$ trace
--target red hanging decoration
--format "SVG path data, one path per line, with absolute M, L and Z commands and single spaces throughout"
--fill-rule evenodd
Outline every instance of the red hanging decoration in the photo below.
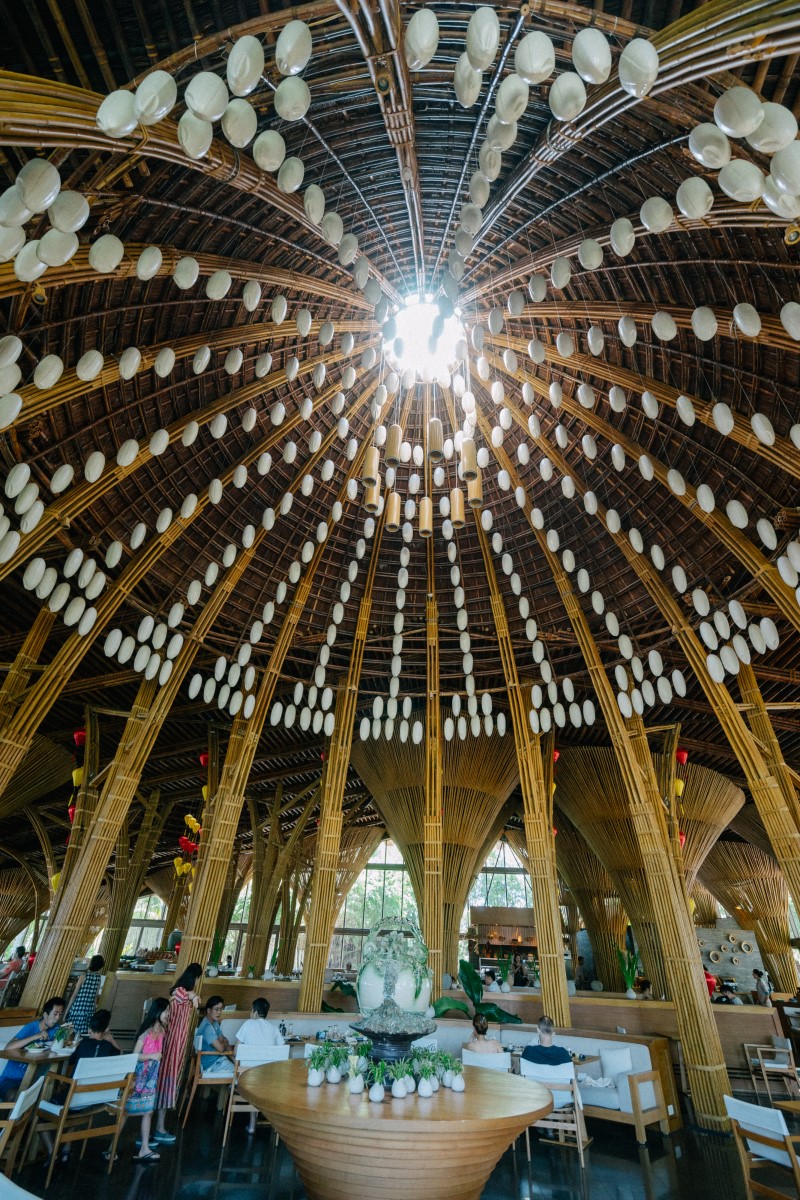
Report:
M 74 731 L 73 736 L 74 742 L 77 748 L 81 748 L 85 746 L 86 738 L 86 732 L 85 728 L 82 728 Z
M 205 769 L 208 767 L 210 757 L 208 752 L 202 752 L 199 756 L 199 762 L 201 767 Z
M 552 833 L 553 837 L 557 836 L 558 831 L 556 827 L 554 825 L 552 828 Z
M 683 848 L 685 844 L 686 840 L 686 833 L 683 831 L 679 831 L 678 838 L 681 848 Z
M 71 804 L 68 808 L 68 816 L 71 825 L 73 823 L 75 818 L 76 812 L 76 806 Z
M 68 833 L 65 840 L 65 846 L 68 847 L 70 842 L 70 833 Z
M 684 749 L 678 749 L 676 752 L 676 760 L 680 766 L 686 766 L 689 756 L 688 750 Z
M 560 751 L 557 749 L 553 749 L 553 762 L 555 765 L 559 761 L 560 755 Z

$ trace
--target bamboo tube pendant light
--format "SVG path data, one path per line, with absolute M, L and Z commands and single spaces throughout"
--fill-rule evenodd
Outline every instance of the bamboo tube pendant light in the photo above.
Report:
M 476 475 L 468 481 L 467 494 L 468 503 L 471 508 L 476 509 L 481 507 L 483 502 L 482 479 L 480 469 L 476 468 Z
M 394 491 L 389 494 L 387 501 L 386 514 L 386 528 L 388 532 L 395 533 L 400 529 L 401 521 L 401 497 L 399 493 Z
M 470 438 L 464 438 L 461 447 L 461 458 L 462 476 L 468 482 L 474 480 L 478 475 L 479 469 L 477 465 L 477 457 L 474 439 Z
M 436 417 L 432 417 L 428 424 L 428 458 L 431 463 L 436 464 L 440 463 L 444 459 L 443 442 L 443 428 L 441 420 Z
M 433 530 L 433 520 L 432 501 L 430 497 L 425 496 L 420 500 L 419 511 L 419 528 L 420 536 L 424 538 L 428 538 L 432 536 Z
M 454 529 L 460 529 L 464 527 L 465 521 L 464 494 L 460 488 L 453 488 L 450 493 L 450 518 Z
M 366 510 L 371 514 L 376 514 L 380 506 L 380 479 L 374 485 L 366 488 L 364 501 Z
M 386 466 L 397 467 L 401 464 L 401 446 L 403 438 L 403 432 L 402 427 L 396 423 L 390 426 L 387 433 L 384 456 Z
M 379 459 L 379 450 L 377 446 L 373 445 L 368 448 L 365 455 L 364 464 L 364 470 L 362 476 L 362 481 L 366 488 L 374 487 L 378 483 L 380 462 Z

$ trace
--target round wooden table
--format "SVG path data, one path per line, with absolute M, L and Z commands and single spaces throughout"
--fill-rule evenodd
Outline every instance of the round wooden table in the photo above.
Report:
M 457 1094 L 443 1087 L 428 1100 L 415 1093 L 402 1100 L 387 1097 L 383 1104 L 369 1102 L 366 1092 L 351 1096 L 346 1083 L 308 1087 L 306 1063 L 292 1059 L 249 1069 L 241 1078 L 239 1092 L 268 1118 L 293 1156 L 309 1200 L 419 1200 L 478 1200 L 495 1165 L 508 1146 L 530 1125 L 552 1110 L 551 1091 L 528 1079 L 474 1067 L 464 1068 L 466 1091 Z

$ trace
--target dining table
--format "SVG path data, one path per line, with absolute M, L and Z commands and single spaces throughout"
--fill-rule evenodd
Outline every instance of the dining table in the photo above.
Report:
M 399 1100 L 388 1091 L 381 1102 L 369 1101 L 367 1091 L 352 1095 L 346 1082 L 309 1087 L 306 1063 L 292 1058 L 249 1069 L 239 1080 L 239 1093 L 266 1116 L 292 1155 L 309 1200 L 419 1200 L 478 1200 L 499 1158 L 525 1130 L 552 1110 L 552 1092 L 532 1080 L 469 1066 L 464 1068 L 465 1091 L 459 1093 L 442 1086 L 428 1099 L 415 1092 Z
M 55 1051 L 51 1049 L 46 1049 L 39 1053 L 31 1052 L 25 1047 L 14 1049 L 3 1047 L 0 1051 L 0 1060 L 15 1062 L 24 1064 L 26 1069 L 20 1084 L 20 1090 L 24 1090 L 32 1084 L 43 1067 L 49 1071 L 64 1063 L 73 1052 L 74 1046 Z

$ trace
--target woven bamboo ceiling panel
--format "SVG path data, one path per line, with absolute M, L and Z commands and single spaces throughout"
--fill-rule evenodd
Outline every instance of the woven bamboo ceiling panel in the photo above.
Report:
M 739 663 L 751 660 L 789 764 L 800 767 L 796 720 L 800 477 L 798 235 L 800 166 L 797 136 L 799 26 L 793 4 L 612 0 L 595 6 L 547 0 L 537 6 L 315 2 L 291 8 L 258 0 L 30 1 L 6 13 L 0 92 L 0 561 L 3 665 L 14 663 L 35 621 L 47 673 L 29 720 L 65 747 L 88 702 L 101 709 L 101 765 L 109 760 L 143 677 L 175 696 L 141 784 L 178 801 L 168 841 L 199 794 L 208 728 L 250 718 L 263 672 L 278 659 L 278 682 L 248 787 L 255 797 L 300 793 L 318 773 L 367 578 L 373 579 L 356 723 L 364 762 L 424 744 L 427 596 L 438 600 L 443 736 L 469 756 L 512 760 L 513 748 L 481 539 L 487 537 L 535 733 L 555 728 L 559 745 L 608 740 L 547 553 L 555 555 L 588 618 L 623 714 L 642 711 L 650 725 L 679 720 L 693 757 L 740 775 L 714 714 L 714 688 L 737 690 Z M 675 630 L 691 629 L 703 651 L 691 669 Z

